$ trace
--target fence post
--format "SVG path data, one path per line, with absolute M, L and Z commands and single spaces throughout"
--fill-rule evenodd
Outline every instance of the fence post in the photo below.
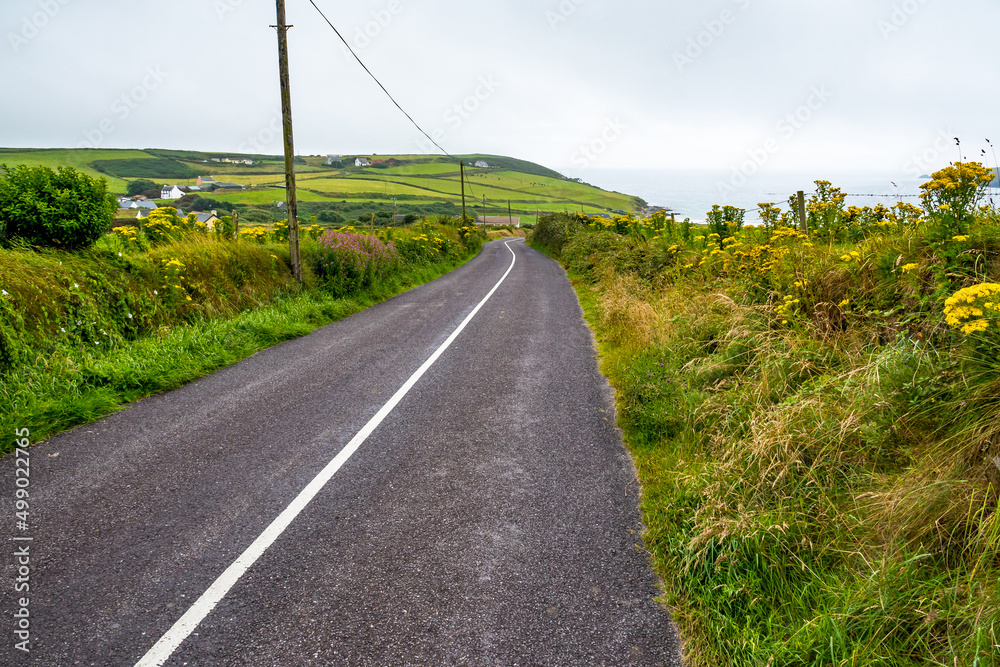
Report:
M 798 205 L 798 213 L 800 225 L 801 233 L 808 234 L 808 225 L 806 215 L 805 198 L 804 191 L 797 191 Z

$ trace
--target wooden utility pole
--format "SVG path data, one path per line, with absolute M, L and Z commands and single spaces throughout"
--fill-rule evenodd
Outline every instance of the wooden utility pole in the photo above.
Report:
M 800 227 L 800 231 L 805 234 L 808 233 L 808 225 L 806 216 L 806 212 L 804 191 L 797 191 L 798 207 L 798 212 Z
M 462 217 L 463 215 L 462 223 L 464 226 L 466 217 L 466 203 L 465 194 L 464 171 L 464 160 L 460 160 L 460 165 L 461 190 L 462 198 Z
M 508 202 L 508 207 L 509 221 L 509 225 L 513 226 L 512 219 L 512 214 L 511 203 L 509 199 Z
M 297 212 L 297 203 L 294 167 L 294 149 L 288 57 L 287 30 L 293 26 L 288 25 L 286 19 L 285 0 L 277 0 L 277 25 L 279 62 L 279 68 L 282 108 L 286 185 L 286 201 L 288 220 L 290 259 L 292 272 L 297 281 L 302 282 L 302 273 Z

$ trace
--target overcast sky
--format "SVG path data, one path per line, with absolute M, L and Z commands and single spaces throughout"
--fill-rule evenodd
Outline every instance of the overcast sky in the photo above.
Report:
M 404 108 L 451 153 L 493 153 L 520 157 L 573 173 L 624 166 L 736 168 L 753 160 L 767 169 L 878 170 L 925 173 L 959 158 L 952 136 L 962 137 L 965 157 L 977 160 L 996 130 L 1000 98 L 996 77 L 1000 50 L 994 43 L 1000 12 L 998 0 L 657 0 L 315 0 Z M 158 148 L 280 153 L 279 103 L 274 2 L 267 0 L 4 0 L 0 8 L 0 74 L 5 86 L 0 108 L 0 146 Z M 434 151 L 346 52 L 308 0 L 288 0 L 296 152 L 303 154 L 409 153 Z

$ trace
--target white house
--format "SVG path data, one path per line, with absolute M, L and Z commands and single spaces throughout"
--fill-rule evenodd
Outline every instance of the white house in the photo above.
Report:
M 482 160 L 478 160 L 480 161 L 476 161 L 474 166 L 478 168 L 489 168 L 489 164 Z
M 356 159 L 355 164 L 356 167 L 365 167 L 370 166 L 370 162 L 368 158 L 360 157 Z
M 166 185 L 162 188 L 161 195 L 161 199 L 170 200 L 174 200 L 183 197 L 185 193 L 176 185 L 172 186 Z
M 520 227 L 521 221 L 520 216 L 477 216 L 477 223 L 482 224 L 500 226 L 507 226 Z

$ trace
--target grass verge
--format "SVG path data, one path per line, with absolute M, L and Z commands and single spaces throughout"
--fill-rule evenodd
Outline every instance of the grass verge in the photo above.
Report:
M 556 242 L 542 249 L 566 266 L 599 345 L 602 369 L 615 389 L 620 424 L 640 478 L 646 543 L 685 642 L 685 661 L 690 667 L 783 665 L 996 666 L 1000 661 L 1000 359 L 993 295 L 1000 269 L 997 220 L 987 212 L 957 236 L 942 235 L 934 220 L 867 232 L 854 242 L 779 232 L 765 240 L 761 229 L 733 233 L 731 242 L 713 242 L 708 230 L 693 228 L 687 238 L 668 229 L 644 239 L 642 224 L 622 220 L 620 232 L 608 231 L 602 221 L 543 220 L 535 236 Z
M 122 252 L 122 242 L 111 237 L 85 253 L 39 252 L 25 249 L 1 250 L 0 309 L 5 318 L 0 324 L 0 433 L 29 428 L 35 443 L 68 428 L 99 419 L 141 398 L 178 387 L 278 343 L 299 337 L 414 287 L 433 280 L 465 263 L 479 250 L 481 239 L 467 233 L 460 242 L 457 231 L 424 226 L 415 231 L 394 233 L 399 248 L 393 268 L 368 281 L 360 273 L 345 283 L 324 266 L 322 246 L 304 239 L 305 284 L 301 287 L 290 278 L 286 249 L 277 244 L 217 242 L 190 236 L 145 251 L 132 247 Z M 12 439 L 0 442 L 0 455 L 11 451 Z

